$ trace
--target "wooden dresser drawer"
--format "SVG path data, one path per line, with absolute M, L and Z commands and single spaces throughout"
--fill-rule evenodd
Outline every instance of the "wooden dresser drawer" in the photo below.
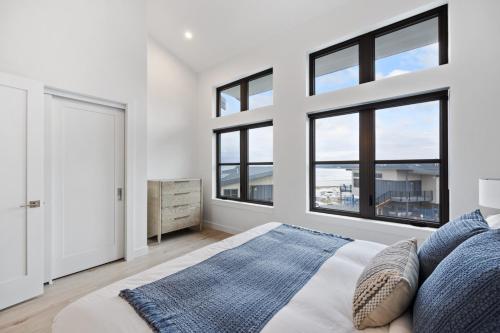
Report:
M 200 204 L 200 191 L 196 192 L 179 192 L 168 194 L 162 195 L 162 207 L 172 207 L 181 205 L 196 204 Z
M 188 206 L 187 207 L 169 208 L 163 208 L 162 213 L 162 232 L 166 232 L 179 229 L 188 227 L 200 224 L 200 207 Z
M 163 195 L 170 194 L 180 193 L 185 192 L 200 192 L 200 181 L 198 180 L 178 180 L 174 181 L 170 181 L 164 182 L 162 184 L 162 189 Z
M 163 218 L 177 217 L 182 216 L 187 214 L 198 213 L 200 212 L 200 206 L 199 201 L 198 203 L 192 204 L 181 204 L 172 206 L 168 206 L 163 208 L 162 209 Z

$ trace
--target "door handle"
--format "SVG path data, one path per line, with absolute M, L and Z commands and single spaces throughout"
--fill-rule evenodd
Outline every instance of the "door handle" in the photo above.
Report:
M 41 203 L 40 205 L 40 200 L 35 200 L 37 201 L 30 201 L 26 204 L 24 204 L 18 207 L 23 208 L 36 208 L 40 207 Z
M 117 193 L 118 201 L 122 201 L 123 199 L 123 188 L 119 187 L 121 188 L 117 188 Z

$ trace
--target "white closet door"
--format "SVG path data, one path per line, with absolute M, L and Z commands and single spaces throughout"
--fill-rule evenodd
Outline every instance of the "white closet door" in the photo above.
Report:
M 40 83 L 0 73 L 0 214 L 0 309 L 7 307 L 43 293 L 43 209 L 43 131 L 44 126 L 43 109 L 43 87 Z M 27 206 L 32 201 L 31 207 Z
M 124 111 L 109 107 L 57 97 L 53 97 L 52 107 L 49 117 L 51 122 L 52 186 L 52 207 L 51 205 L 53 254 L 52 260 L 53 278 L 66 275 L 119 259 L 124 258 Z

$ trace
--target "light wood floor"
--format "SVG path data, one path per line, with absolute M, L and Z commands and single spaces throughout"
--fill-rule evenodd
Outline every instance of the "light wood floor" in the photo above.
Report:
M 53 285 L 46 285 L 42 296 L 36 298 L 4 310 L 0 312 L 0 333 L 29 333 L 33 332 L 40 333 L 51 332 L 51 326 L 52 320 L 57 313 L 68 304 L 88 293 L 166 261 L 177 257 L 230 236 L 229 234 L 219 231 L 206 229 L 201 232 L 186 230 L 163 236 L 163 241 L 159 244 L 155 242 L 150 242 L 149 254 L 128 262 L 121 260 L 55 280 Z

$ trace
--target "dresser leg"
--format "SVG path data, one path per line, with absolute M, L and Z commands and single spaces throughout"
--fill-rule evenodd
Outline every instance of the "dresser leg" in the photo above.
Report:
M 157 236 L 157 242 L 160 243 L 161 243 L 161 236 L 163 235 L 159 234 Z

